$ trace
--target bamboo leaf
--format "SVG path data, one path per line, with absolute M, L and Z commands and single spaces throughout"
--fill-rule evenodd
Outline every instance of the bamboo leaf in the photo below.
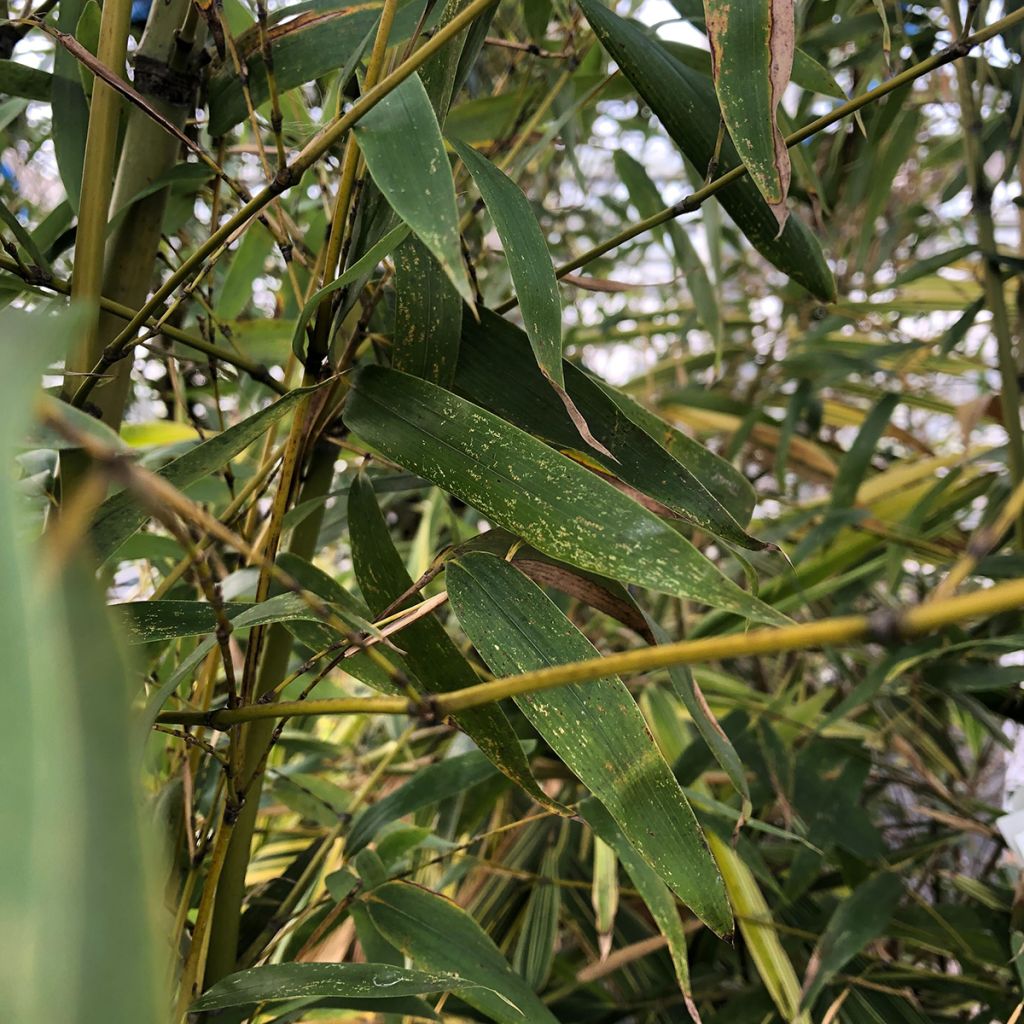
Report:
M 352 62 L 353 56 L 357 62 L 374 36 L 382 5 L 379 1 L 346 5 L 331 3 L 297 3 L 272 12 L 274 22 L 267 32 L 277 89 L 282 92 L 344 68 Z M 229 56 L 214 68 L 209 85 L 210 120 L 209 131 L 216 138 L 246 118 L 247 108 L 243 85 Z M 254 104 L 258 107 L 269 98 L 269 86 L 258 27 L 254 25 L 236 36 L 235 43 L 240 58 L 247 66 L 247 85 Z M 416 24 L 422 9 L 418 2 L 404 2 L 397 11 L 390 38 L 393 45 L 408 38 Z
M 800 991 L 796 974 L 775 928 L 769 908 L 752 872 L 731 845 L 709 829 L 707 836 L 709 845 L 723 877 L 730 901 L 738 920 L 739 928 L 758 973 L 784 1021 L 788 1024 L 811 1024 L 809 1015 L 800 1009 Z
M 577 430 L 590 446 L 613 458 L 608 450 L 592 433 L 586 421 L 565 390 L 562 353 L 561 303 L 556 279 L 543 234 L 524 193 L 506 175 L 470 146 L 451 138 L 450 143 L 471 173 L 490 214 L 502 245 L 522 313 L 526 332 L 538 366 L 560 399 Z
M 348 505 L 353 564 L 360 589 L 370 608 L 377 614 L 411 589 L 413 584 L 392 542 L 369 479 L 359 474 L 349 490 Z M 476 673 L 432 613 L 407 626 L 402 632 L 402 646 L 408 666 L 429 692 L 450 692 L 478 683 Z M 491 706 L 459 713 L 458 722 L 486 756 L 505 774 L 540 803 L 557 813 L 563 813 L 564 809 L 545 795 L 532 776 L 528 762 L 517 737 L 501 707 Z M 419 595 L 415 592 L 397 607 L 402 609 L 419 601 Z
M 425 245 L 417 237 L 409 237 L 394 252 L 396 291 L 395 328 L 392 350 L 392 365 L 399 370 L 446 387 L 450 386 L 458 356 L 462 309 L 460 297 Z
M 602 840 L 599 835 L 595 835 L 593 842 L 593 861 L 591 891 L 592 904 L 595 914 L 595 929 L 597 933 L 599 951 L 602 960 L 607 959 L 612 947 L 612 934 L 618 909 L 619 896 L 618 873 L 618 859 L 614 848 Z
M 692 599 L 761 621 L 777 623 L 785 619 L 732 582 L 671 527 L 606 482 L 505 421 L 433 385 L 381 367 L 366 367 L 358 374 L 344 416 L 349 427 L 392 460 L 437 483 L 548 555 L 613 578 Z
M 819 994 L 834 976 L 870 942 L 880 936 L 889 924 L 903 890 L 903 884 L 897 875 L 883 873 L 874 876 L 856 887 L 849 897 L 840 902 L 819 939 L 807 968 L 801 1006 L 811 1011 Z
M 54 52 L 54 72 L 52 83 L 51 101 L 54 154 L 68 201 L 76 215 L 79 208 L 86 136 L 89 116 L 89 109 L 79 76 L 78 64 L 74 57 L 59 45 Z M 84 0 L 67 0 L 58 7 L 57 27 L 60 31 L 73 35 L 85 4 Z
M 403 224 L 390 231 L 335 279 L 314 293 L 303 306 L 294 329 L 292 339 L 292 352 L 300 359 L 305 358 L 303 341 L 307 325 L 324 300 L 340 289 L 357 281 L 367 275 L 405 239 L 409 232 L 409 227 Z
M 398 789 L 369 807 L 356 818 L 347 834 L 345 846 L 346 856 L 352 857 L 365 847 L 384 826 L 424 807 L 435 805 L 450 797 L 468 790 L 496 773 L 494 766 L 481 752 L 473 751 L 466 754 L 448 758 L 426 767 Z
M 386 963 L 282 963 L 264 965 L 230 975 L 205 992 L 191 1007 L 191 1012 L 201 1012 L 260 1003 L 272 1004 L 295 999 L 385 999 L 452 990 L 462 984 L 462 979 L 454 975 L 413 970 Z
M 746 500 L 749 486 L 729 464 L 682 434 L 677 457 L 669 453 L 646 426 L 631 419 L 634 402 L 569 363 L 563 365 L 568 394 L 610 454 L 586 452 L 588 461 L 697 526 L 744 548 L 763 550 L 766 544 L 747 534 L 717 496 L 728 487 Z M 523 331 L 484 309 L 479 322 L 465 317 L 454 391 L 562 450 L 573 450 L 578 436 L 574 425 L 533 362 Z M 651 413 L 648 422 L 665 437 L 678 433 Z M 507 383 L 514 378 L 518 385 L 511 389 Z
M 618 17 L 597 0 L 580 0 L 580 4 L 601 42 L 689 160 L 698 168 L 707 168 L 714 152 L 720 113 L 713 88 L 705 77 L 676 60 L 635 22 Z M 753 182 L 745 178 L 719 191 L 717 198 L 755 248 L 768 260 L 824 302 L 835 299 L 835 282 L 817 240 L 798 217 L 789 217 L 780 236 L 778 221 Z M 728 139 L 722 145 L 720 169 L 725 170 L 739 163 L 738 153 Z
M 11 840 L 0 844 L 0 913 L 6 923 L 0 976 L 8 1019 L 29 1022 L 61 1017 L 92 1024 L 113 1019 L 151 1024 L 166 1020 L 163 958 L 156 929 L 164 926 L 159 910 L 158 852 L 151 847 L 152 825 L 144 821 L 137 773 L 140 751 L 131 740 L 131 666 L 91 565 L 80 550 L 44 560 L 37 545 L 25 542 L 36 530 L 10 470 L 0 473 L 0 564 L 6 595 L 0 614 L 6 671 L 19 682 L 10 689 L 0 760 L 5 777 L 16 780 L 0 808 L 0 827 Z M 58 315 L 4 311 L 0 323 L 8 372 L 0 382 L 0 432 L 8 459 L 10 442 L 26 431 L 38 381 L 48 365 L 62 358 L 68 341 L 85 328 L 82 314 L 72 311 Z
M 693 301 L 702 325 L 712 335 L 717 347 L 723 344 L 723 326 L 717 298 L 709 276 L 686 231 L 678 221 L 671 220 L 660 233 L 668 235 L 677 261 L 684 272 Z M 629 191 L 631 199 L 642 219 L 652 216 L 667 206 L 642 164 L 624 150 L 617 150 L 613 157 L 616 170 Z
M 373 180 L 394 210 L 416 234 L 437 260 L 460 295 L 472 308 L 474 300 L 462 256 L 453 181 L 437 118 L 419 76 L 414 73 L 376 105 L 354 126 L 353 130 Z
M 559 848 L 553 847 L 545 851 L 538 879 L 531 889 L 523 915 L 523 922 L 517 940 L 512 962 L 515 969 L 532 989 L 539 991 L 544 987 L 550 975 L 555 954 L 561 905 L 561 895 L 558 880 Z
M 191 450 L 158 471 L 158 475 L 177 488 L 183 489 L 217 471 L 261 436 L 274 423 L 291 410 L 302 396 L 315 389 L 295 389 L 278 401 Z M 140 507 L 132 494 L 124 490 L 107 499 L 98 509 L 91 531 L 92 542 L 101 560 L 109 557 L 147 520 L 148 514 Z
M 718 934 L 732 931 L 732 919 L 722 882 L 689 804 L 652 738 L 631 695 L 619 679 L 612 677 L 595 682 L 567 686 L 517 698 L 516 704 L 564 762 L 607 809 L 637 851 L 682 900 Z M 594 648 L 533 583 L 502 559 L 483 553 L 471 553 L 448 565 L 447 580 L 452 605 L 464 629 L 491 670 L 502 677 L 596 656 Z
M 404 953 L 413 963 L 428 971 L 443 971 L 462 977 L 463 983 L 455 992 L 459 997 L 500 1024 L 557 1024 L 557 1020 L 519 976 L 513 972 L 506 959 L 478 924 L 460 907 L 441 896 L 405 882 L 389 882 L 373 889 L 364 900 L 372 921 L 385 938 Z
M 19 97 L 48 104 L 51 100 L 53 75 L 48 72 L 11 60 L 0 60 L 0 94 Z
M 776 111 L 790 79 L 794 60 L 795 30 L 793 0 L 755 0 L 734 4 L 727 0 L 705 0 L 706 22 L 712 57 L 713 75 L 722 117 L 742 161 L 778 220 L 780 235 L 788 216 L 786 204 L 791 174 L 789 154 L 776 118 Z
M 749 788 L 743 764 L 731 741 L 713 714 L 701 689 L 687 665 L 669 667 L 668 672 L 674 691 L 681 700 L 689 713 L 694 725 L 719 765 L 728 776 L 730 781 L 743 800 L 739 821 L 741 823 L 750 816 L 752 806 Z M 670 639 L 668 635 L 651 616 L 646 616 L 649 628 L 658 643 L 667 643 Z

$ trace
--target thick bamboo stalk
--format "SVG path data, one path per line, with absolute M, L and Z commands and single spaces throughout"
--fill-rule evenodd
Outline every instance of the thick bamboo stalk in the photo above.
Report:
M 117 220 L 108 242 L 104 267 L 102 294 L 112 302 L 135 308 L 144 302 L 152 284 L 169 188 L 136 200 L 136 196 L 162 178 L 177 162 L 181 143 L 138 108 L 130 108 L 119 164 L 104 228 L 110 220 Z M 193 106 L 195 84 L 190 72 L 194 42 L 183 39 L 180 30 L 189 10 L 188 0 L 173 0 L 169 3 L 154 4 L 135 59 L 135 87 L 159 113 L 180 129 Z M 107 424 L 116 430 L 121 423 L 130 380 L 131 360 L 111 368 L 112 380 L 97 387 L 91 400 Z M 114 311 L 101 312 L 98 334 L 99 353 L 120 332 L 123 322 Z

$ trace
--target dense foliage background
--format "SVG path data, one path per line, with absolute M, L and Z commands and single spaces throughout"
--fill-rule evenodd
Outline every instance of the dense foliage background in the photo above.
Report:
M 937 6 L 879 0 L 565 2 L 257 0 L 0 0 L 1 431 L 15 469 L 0 480 L 0 623 L 5 639 L 0 989 L 5 1020 L 270 1021 L 850 1022 L 1018 1021 L 1024 982 L 1017 826 L 996 827 L 1013 787 L 1024 668 L 1024 453 L 1020 417 L 1024 133 L 1023 10 L 1014 2 Z

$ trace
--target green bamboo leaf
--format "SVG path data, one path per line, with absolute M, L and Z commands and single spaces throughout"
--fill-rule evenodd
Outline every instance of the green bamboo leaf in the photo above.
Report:
M 52 92 L 52 75 L 48 72 L 11 60 L 0 60 L 0 94 L 19 97 L 39 102 L 50 103 Z
M 686 935 L 674 895 L 658 874 L 637 852 L 604 806 L 597 799 L 590 797 L 576 805 L 578 812 L 596 834 L 613 849 L 635 888 L 639 893 L 661 933 L 666 939 L 677 979 L 692 1018 L 700 1022 L 692 1003 L 692 989 L 688 964 Z
M 679 665 L 668 668 L 668 674 L 674 690 L 686 708 L 696 729 L 744 802 L 738 819 L 741 823 L 749 817 L 752 809 L 749 787 L 742 762 L 731 741 L 716 719 L 692 673 L 687 666 Z M 645 619 L 658 644 L 670 642 L 668 634 L 649 614 Z
M 733 4 L 726 0 L 705 0 L 706 23 L 711 50 L 714 82 L 723 119 L 741 159 L 779 222 L 780 234 L 788 216 L 786 204 L 791 174 L 789 153 L 776 118 L 776 111 L 791 77 L 795 46 L 794 0 L 762 0 Z
M 590 446 L 607 455 L 612 455 L 593 433 L 565 389 L 562 354 L 561 302 L 556 278 L 543 234 L 526 197 L 514 182 L 473 148 L 450 138 L 450 144 L 471 173 L 489 212 L 502 245 L 522 314 L 526 332 L 538 366 L 560 399 L 577 430 Z
M 740 546 L 754 550 L 764 549 L 764 543 L 745 533 L 736 518 L 748 519 L 753 500 L 750 485 L 731 465 L 643 409 L 626 396 L 567 362 L 563 367 L 569 395 L 613 457 L 594 452 L 585 453 L 607 472 L 652 498 L 695 525 Z M 479 321 L 464 317 L 459 360 L 453 389 L 477 404 L 562 449 L 574 448 L 576 429 L 532 361 L 530 350 L 522 330 L 484 309 Z M 676 452 L 665 450 L 670 439 Z M 518 381 L 515 388 L 507 387 L 510 379 Z
M 461 299 L 428 249 L 419 239 L 413 236 L 402 243 L 394 252 L 396 289 L 395 328 L 392 347 L 392 364 L 396 369 L 446 387 L 450 386 L 458 356 L 462 309 Z
M 383 936 L 423 970 L 451 972 L 463 979 L 461 987 L 454 990 L 459 997 L 500 1024 L 558 1024 L 557 1020 L 520 977 L 512 969 L 495 944 L 472 918 L 454 903 L 437 894 L 405 882 L 388 882 L 372 890 L 364 900 L 371 919 Z
M 51 95 L 52 129 L 55 158 L 68 201 L 76 215 L 79 208 L 86 136 L 89 117 L 89 107 L 82 87 L 76 58 L 63 47 L 57 46 L 54 53 L 54 70 Z M 83 0 L 63 0 L 58 8 L 57 29 L 73 36 L 85 4 Z
M 848 897 L 840 902 L 819 939 L 807 968 L 801 1005 L 803 1009 L 811 1010 L 820 992 L 840 970 L 870 942 L 880 936 L 889 924 L 903 891 L 903 884 L 897 875 L 883 872 L 858 885 Z
M 158 475 L 177 488 L 183 489 L 217 471 L 261 436 L 269 427 L 292 409 L 301 397 L 315 389 L 295 389 L 276 402 L 196 447 L 159 470 Z M 140 508 L 133 494 L 123 491 L 108 498 L 97 511 L 91 531 L 92 542 L 102 561 L 110 556 L 149 518 L 147 512 Z
M 0 751 L 0 769 L 13 784 L 0 807 L 0 827 L 11 840 L 0 843 L 0 916 L 5 923 L 0 978 L 7 1020 L 30 1022 L 60 1017 L 88 1024 L 114 1020 L 151 1024 L 166 1020 L 165 962 L 157 930 L 165 926 L 160 911 L 159 853 L 151 846 L 152 826 L 142 820 L 143 795 L 138 782 L 139 749 L 131 740 L 131 677 L 136 677 L 92 566 L 77 552 L 44 561 L 37 543 L 25 543 L 38 532 L 8 467 L 11 442 L 26 431 L 41 375 L 65 354 L 67 342 L 85 329 L 84 309 L 51 316 L 44 312 L 3 311 L 0 322 L 8 373 L 0 381 L 0 432 L 6 469 L 0 476 L 0 568 L 6 595 L 0 611 L 5 669 L 18 684 L 10 688 Z
M 804 50 L 798 48 L 794 55 L 791 80 L 801 88 L 843 101 L 848 97 L 835 78 L 831 71 Z
M 723 326 L 717 298 L 709 276 L 685 229 L 675 219 L 658 229 L 658 235 L 668 235 L 677 261 L 684 272 L 700 322 L 712 336 L 717 348 L 723 344 Z M 617 150 L 613 158 L 616 171 L 629 192 L 631 199 L 642 219 L 652 216 L 667 206 L 642 164 L 624 150 Z
M 124 617 L 124 633 L 129 644 L 136 645 L 184 637 L 205 635 L 216 630 L 216 617 L 212 606 L 206 602 L 182 600 L 124 602 L 116 606 L 118 613 Z M 229 619 L 239 615 L 253 606 L 246 603 L 231 602 L 223 604 L 224 611 Z
M 832 488 L 832 509 L 839 510 L 852 507 L 855 503 L 857 492 L 869 468 L 878 443 L 901 399 L 900 394 L 888 393 L 879 400 L 864 421 L 853 444 L 841 462 L 838 473 Z
M 395 371 L 369 365 L 358 373 L 345 413 L 346 425 L 389 458 L 438 484 L 551 557 L 627 582 L 688 598 L 764 622 L 783 623 L 785 618 L 734 584 L 677 532 L 613 486 L 514 426 L 448 392 Z
M 606 472 L 660 503 L 689 522 L 732 543 L 756 551 L 767 545 L 746 533 L 723 503 L 727 487 L 744 498 L 743 513 L 747 517 L 749 485 L 729 464 L 684 435 L 678 447 L 686 453 L 673 456 L 646 427 L 629 417 L 635 403 L 568 362 L 563 365 L 568 394 L 610 454 L 584 453 Z M 536 366 L 523 332 L 497 315 L 482 309 L 480 321 L 465 317 L 454 391 L 560 449 L 575 449 L 576 427 Z M 651 413 L 649 423 L 664 436 L 678 433 Z M 508 386 L 509 380 L 517 381 L 515 389 Z
M 372 611 L 377 614 L 411 589 L 413 583 L 392 541 L 369 479 L 360 473 L 351 485 L 348 501 L 348 516 L 354 570 L 363 596 Z M 430 692 L 449 692 L 473 685 L 479 681 L 473 669 L 435 616 L 430 614 L 402 629 L 401 643 L 408 668 Z M 499 706 L 472 709 L 456 716 L 460 725 L 489 759 L 506 775 L 543 805 L 557 813 L 564 813 L 564 809 L 545 795 L 532 776 L 527 758 L 504 712 Z M 422 599 L 414 592 L 398 606 L 399 610 Z
M 481 752 L 473 751 L 466 754 L 448 758 L 424 768 L 403 785 L 359 814 L 347 834 L 345 846 L 346 857 L 353 856 L 366 846 L 384 826 L 424 807 L 435 805 L 450 797 L 466 791 L 495 774 L 495 767 Z
M 554 960 L 561 906 L 561 893 L 558 880 L 559 847 L 553 847 L 545 851 L 537 881 L 531 886 L 512 960 L 513 967 L 534 991 L 540 991 L 547 983 Z
M 714 152 L 720 113 L 712 85 L 704 76 L 681 63 L 635 22 L 618 17 L 598 0 L 580 0 L 580 4 L 601 42 L 689 160 L 698 168 L 707 168 Z M 752 181 L 743 178 L 716 194 L 719 201 L 760 254 L 820 299 L 827 302 L 835 299 L 835 282 L 816 238 L 798 217 L 789 217 L 780 236 L 778 221 Z M 739 163 L 739 156 L 730 140 L 723 141 L 720 166 L 723 171 Z
M 263 272 L 265 262 L 271 250 L 272 238 L 268 232 L 254 225 L 245 232 L 236 250 L 232 253 L 226 276 L 217 294 L 216 312 L 218 320 L 224 321 L 237 319 L 250 303 L 253 293 L 253 279 Z
M 418 75 L 413 74 L 370 110 L 353 128 L 354 133 L 372 178 L 393 209 L 429 249 L 466 303 L 473 307 L 474 297 L 462 256 L 454 188 L 451 171 L 437 119 L 428 96 Z
M 91 55 L 96 56 L 98 50 L 100 35 L 101 9 L 99 3 L 94 0 L 86 0 L 75 28 L 75 38 Z M 84 92 L 87 97 L 91 97 L 94 75 L 79 62 L 78 71 Z
M 234 631 L 281 622 L 285 623 L 299 620 L 320 623 L 320 619 L 313 612 L 308 603 L 296 594 L 289 593 L 275 596 L 265 601 L 250 606 L 233 618 L 232 624 Z M 180 684 L 192 676 L 207 655 L 215 648 L 217 641 L 215 635 L 205 636 L 190 654 L 179 662 L 163 685 L 151 695 L 140 718 L 140 727 L 146 731 L 151 727 L 163 705 Z M 353 668 L 346 666 L 347 670 L 357 674 Z
M 671 770 L 658 749 L 630 693 L 616 676 L 594 682 L 567 686 L 517 698 L 516 704 L 569 768 L 600 800 L 641 856 L 694 912 L 720 935 L 732 932 L 732 918 L 722 882 L 692 811 Z M 493 673 L 504 676 L 595 657 L 597 652 L 538 587 L 503 560 L 484 553 L 470 553 L 447 565 L 447 583 L 452 606 L 466 632 Z
M 383 999 L 453 990 L 463 984 L 463 979 L 451 974 L 426 972 L 399 967 L 386 963 L 283 963 L 264 965 L 230 975 L 210 988 L 189 1009 L 195 1013 L 260 1003 L 270 1004 L 296 999 Z

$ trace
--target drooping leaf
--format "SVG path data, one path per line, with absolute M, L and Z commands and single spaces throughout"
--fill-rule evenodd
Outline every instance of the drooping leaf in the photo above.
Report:
M 442 389 L 399 373 L 371 365 L 358 373 L 344 416 L 350 428 L 392 460 L 435 482 L 551 556 L 619 580 L 693 599 L 761 621 L 780 622 L 785 618 L 735 585 L 678 533 L 623 493 L 516 427 Z
M 720 935 L 732 931 L 732 917 L 721 880 L 695 818 L 671 770 L 655 744 L 631 695 L 617 677 L 517 697 L 515 702 L 563 761 L 603 804 L 641 856 L 694 912 Z M 596 651 L 536 586 L 506 561 L 484 553 L 470 553 L 449 564 L 446 575 L 452 605 L 464 629 L 492 671 L 503 677 L 596 656 Z
M 383 4 L 378 1 L 354 5 L 298 3 L 272 12 L 274 21 L 267 32 L 277 89 L 282 92 L 345 67 L 354 55 L 358 56 L 372 41 Z M 209 131 L 216 138 L 246 118 L 247 108 L 242 83 L 231 59 L 227 58 L 213 69 L 209 86 L 210 120 Z M 247 64 L 247 86 L 257 108 L 269 98 L 269 87 L 258 26 L 254 26 L 236 35 L 235 43 L 240 59 Z M 414 1 L 400 3 L 389 40 L 396 44 L 410 37 L 423 7 Z
M 419 76 L 414 73 L 376 105 L 354 126 L 353 130 L 373 180 L 394 210 L 432 253 L 460 295 L 472 308 L 474 299 L 462 255 L 453 181 L 437 118 Z
M 373 889 L 364 900 L 371 919 L 383 936 L 423 970 L 442 971 L 460 976 L 464 984 L 455 990 L 459 997 L 500 1024 L 558 1024 L 557 1020 L 526 984 L 511 968 L 491 939 L 469 915 L 454 903 L 437 894 L 405 882 L 389 882 Z
M 271 1004 L 296 999 L 385 999 L 453 990 L 462 983 L 462 979 L 454 975 L 413 970 L 386 963 L 280 963 L 260 966 L 230 975 L 206 991 L 190 1008 L 193 1013 L 261 1003 Z
M 522 314 L 526 332 L 538 366 L 563 403 L 576 428 L 589 445 L 610 455 L 593 433 L 565 389 L 562 354 L 561 303 L 556 279 L 542 231 L 524 194 L 505 174 L 469 145 L 452 138 L 450 143 L 472 175 L 493 221 L 502 245 Z
M 715 86 L 723 119 L 741 160 L 778 220 L 780 233 L 789 215 L 786 205 L 791 173 L 789 154 L 776 118 L 776 111 L 790 79 L 794 60 L 795 30 L 793 0 L 752 0 L 734 4 L 726 0 L 705 0 L 706 22 L 712 57 Z
M 765 545 L 745 532 L 717 494 L 722 494 L 724 484 L 745 497 L 749 487 L 729 465 L 687 437 L 679 443 L 680 453 L 674 457 L 646 427 L 630 418 L 634 402 L 567 362 L 563 365 L 567 392 L 612 457 L 593 451 L 585 453 L 603 472 L 622 481 L 693 524 L 742 547 L 760 551 Z M 477 404 L 562 449 L 578 448 L 576 428 L 534 365 L 522 331 L 485 309 L 479 322 L 464 317 L 462 343 L 453 389 Z M 663 436 L 681 435 L 651 413 L 652 426 L 659 426 Z M 507 385 L 513 378 L 518 383 L 513 389 Z
M 596 798 L 588 798 L 577 805 L 580 815 L 600 838 L 613 849 L 635 888 L 639 891 L 659 930 L 667 941 L 677 980 L 690 1008 L 692 992 L 687 955 L 686 935 L 674 895 L 658 874 L 636 851 L 605 807 Z
M 723 342 L 723 324 L 717 298 L 708 273 L 684 226 L 672 219 L 660 231 L 670 239 L 676 259 L 686 276 L 687 284 L 702 325 L 712 336 L 719 347 Z M 646 218 L 654 215 L 666 206 L 656 186 L 641 163 L 624 150 L 617 150 L 614 156 L 615 167 L 641 217 Z
M 751 797 L 743 764 L 731 741 L 712 712 L 701 689 L 688 666 L 676 665 L 667 670 L 674 690 L 688 711 L 695 727 L 719 765 L 728 776 L 730 781 L 743 800 L 741 820 L 749 816 L 751 811 Z M 648 626 L 659 644 L 669 642 L 669 635 L 651 616 L 647 616 Z
M 709 829 L 707 836 L 710 847 L 725 882 L 731 904 L 736 914 L 739 928 L 758 973 L 784 1021 L 788 1024 L 811 1024 L 809 1015 L 800 1009 L 800 988 L 795 971 L 778 935 L 770 910 L 752 871 L 730 844 Z
M 604 470 L 699 527 L 746 548 L 761 549 L 765 545 L 743 531 L 737 520 L 748 520 L 752 496 L 749 484 L 730 464 L 636 404 L 629 397 L 569 363 L 564 366 L 567 390 L 614 458 L 593 451 L 584 453 Z M 560 448 L 573 449 L 576 438 L 574 427 L 559 404 L 550 397 L 545 382 L 532 366 L 522 332 L 496 315 L 483 311 L 479 322 L 464 317 L 462 345 L 454 389 L 469 399 Z M 517 388 L 506 386 L 509 379 L 517 379 Z
M 348 496 L 349 525 L 355 574 L 364 598 L 373 612 L 378 613 L 411 589 L 413 583 L 393 544 L 369 479 L 361 474 L 353 482 Z M 431 613 L 401 630 L 402 647 L 407 665 L 429 692 L 448 692 L 474 685 L 478 680 L 474 671 L 436 617 Z M 561 812 L 561 807 L 546 796 L 533 778 L 527 758 L 503 710 L 497 706 L 487 706 L 460 713 L 457 717 L 460 725 L 494 764 L 535 799 L 550 809 Z M 399 606 L 399 610 L 418 601 L 420 596 L 414 591 Z
M 76 59 L 61 46 L 55 48 L 51 100 L 54 154 L 68 201 L 73 211 L 77 214 L 80 198 L 86 136 L 89 117 L 89 109 L 81 83 Z M 57 28 L 73 36 L 86 0 L 67 0 L 58 7 Z
M 598 0 L 580 0 L 580 5 L 602 43 L 690 161 L 699 169 L 707 168 L 715 150 L 719 109 L 712 85 L 704 76 L 680 63 L 633 21 L 618 17 Z M 789 217 L 780 236 L 778 221 L 752 181 L 744 178 L 718 192 L 716 197 L 757 250 L 774 265 L 823 301 L 835 300 L 835 282 L 817 240 L 797 216 Z M 733 144 L 726 139 L 721 149 L 720 172 L 740 163 Z

